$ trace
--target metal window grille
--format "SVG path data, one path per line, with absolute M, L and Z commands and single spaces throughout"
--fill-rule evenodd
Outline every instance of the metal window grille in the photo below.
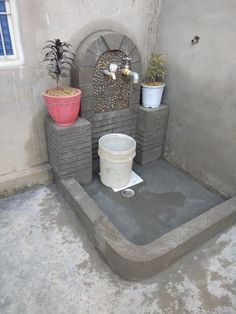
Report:
M 14 40 L 13 24 L 12 19 L 12 15 L 11 4 L 10 0 L 0 0 L 0 60 L 3 59 L 14 59 L 17 57 L 15 45 Z

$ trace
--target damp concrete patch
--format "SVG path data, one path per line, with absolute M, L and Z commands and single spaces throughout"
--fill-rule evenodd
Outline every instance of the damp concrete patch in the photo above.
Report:
M 59 190 L 77 214 L 81 221 L 88 231 L 90 238 L 105 258 L 109 265 L 124 278 L 130 280 L 138 280 L 145 279 L 164 269 L 200 244 L 206 241 L 220 231 L 234 223 L 236 219 L 236 196 L 224 202 L 218 197 L 217 205 L 213 206 L 184 223 L 161 235 L 152 241 L 142 245 L 138 245 L 128 240 L 94 200 L 89 195 L 81 185 L 73 178 L 68 178 L 57 182 Z M 176 195 L 175 197 L 182 205 L 183 200 Z

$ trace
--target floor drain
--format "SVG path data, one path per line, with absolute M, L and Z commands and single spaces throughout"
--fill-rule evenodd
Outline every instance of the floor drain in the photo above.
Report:
M 131 189 L 125 189 L 122 191 L 122 195 L 127 198 L 133 198 L 131 197 L 135 196 L 135 191 Z

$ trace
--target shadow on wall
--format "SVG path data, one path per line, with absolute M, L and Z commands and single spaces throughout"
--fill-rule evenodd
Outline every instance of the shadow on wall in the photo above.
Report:
M 27 159 L 26 164 L 30 167 L 36 166 L 43 163 L 48 161 L 46 142 L 45 128 L 44 123 L 45 125 L 45 119 L 47 115 L 46 108 L 45 110 L 44 105 L 42 105 L 37 111 L 32 113 L 32 121 L 29 133 L 29 136 L 24 145 L 24 149 L 26 153 L 27 157 Z

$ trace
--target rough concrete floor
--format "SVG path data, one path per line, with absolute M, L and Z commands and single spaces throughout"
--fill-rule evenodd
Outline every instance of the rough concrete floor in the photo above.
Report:
M 235 313 L 236 305 L 236 225 L 211 240 L 190 254 L 184 257 L 167 269 L 149 280 L 140 283 L 126 282 L 113 273 L 96 252 L 79 222 L 74 214 L 63 200 L 53 185 L 22 193 L 12 197 L 0 200 L 0 314 L 56 314 L 115 313 L 119 314 L 156 313 L 176 314 L 191 313 Z
M 99 176 L 95 177 L 92 183 L 84 186 L 85 189 L 109 218 L 120 232 L 131 242 L 137 245 L 141 245 L 149 243 L 153 241 L 162 235 L 179 226 L 220 203 L 224 200 L 208 190 L 195 181 L 189 176 L 178 170 L 163 160 L 157 160 L 144 166 L 134 165 L 134 169 L 138 175 L 142 177 L 144 182 L 132 187 L 135 192 L 135 197 L 127 199 L 123 197 L 122 192 L 115 192 L 102 184 Z

